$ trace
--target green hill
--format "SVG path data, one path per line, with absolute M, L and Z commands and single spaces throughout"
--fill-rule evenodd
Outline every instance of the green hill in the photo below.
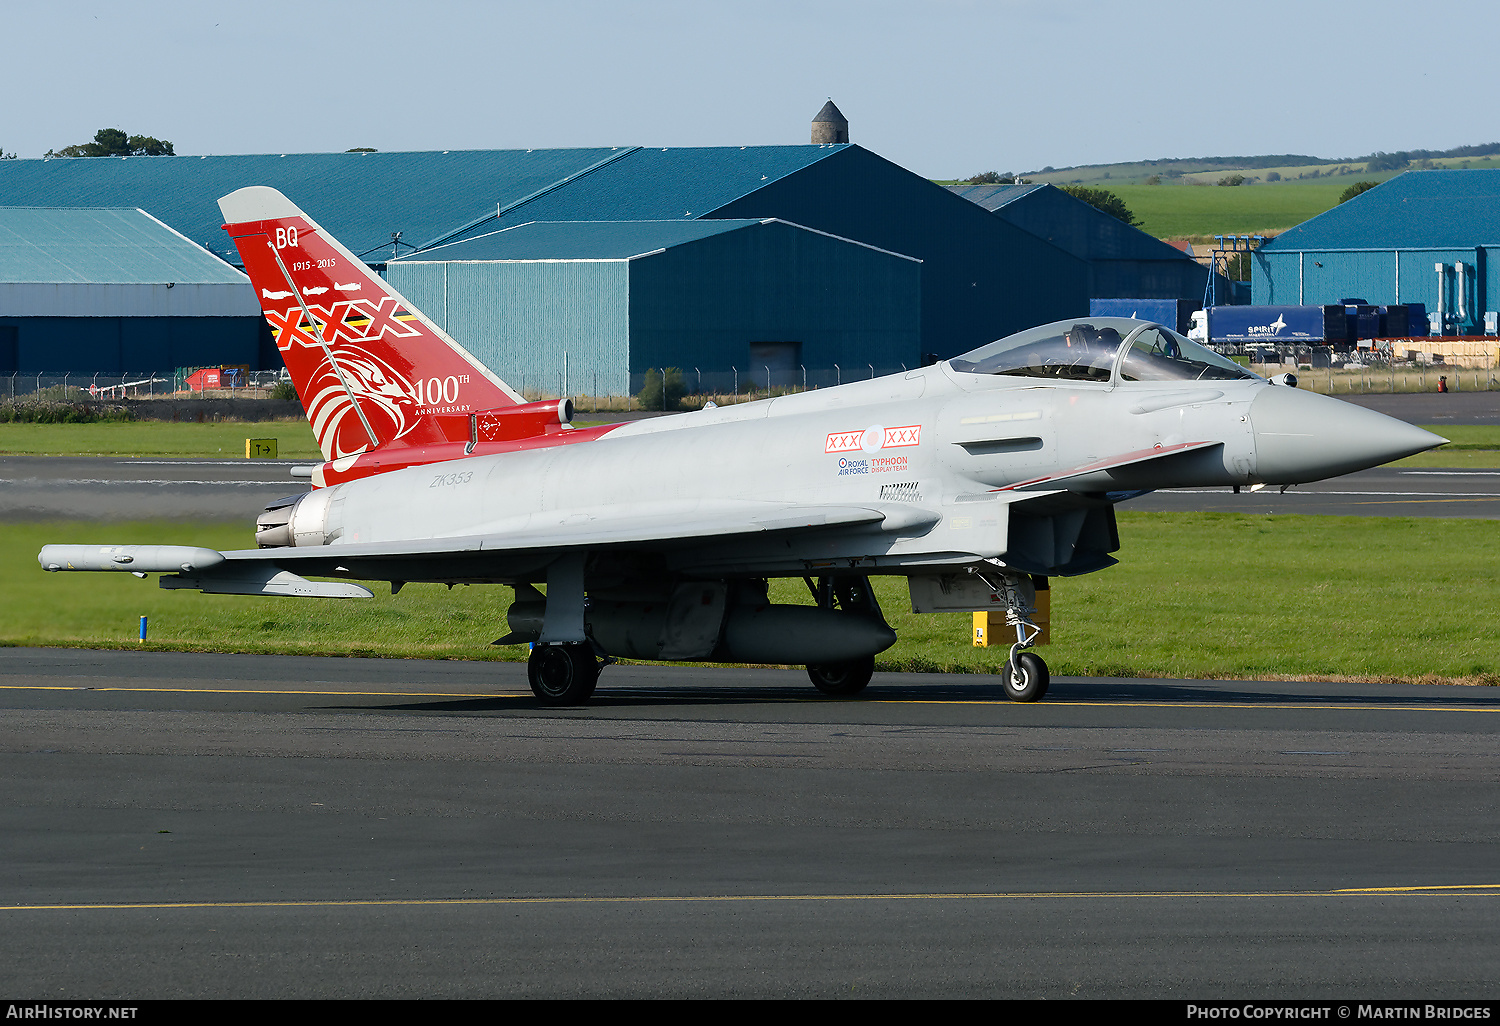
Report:
M 1441 168 L 1500 168 L 1500 142 L 1445 151 L 1406 151 L 1340 160 L 1301 155 L 1183 158 L 1094 165 L 1020 173 L 1021 180 L 1059 185 L 1080 184 L 1109 190 L 1119 196 L 1141 222 L 1141 229 L 1160 238 L 1208 241 L 1216 234 L 1277 234 L 1334 207 L 1343 191 L 1357 181 L 1383 182 L 1408 169 Z M 1218 184 L 1239 179 L 1238 185 Z

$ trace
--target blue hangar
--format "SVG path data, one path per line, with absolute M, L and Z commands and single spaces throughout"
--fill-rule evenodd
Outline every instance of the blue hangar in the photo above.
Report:
M 0 194 L 15 205 L 139 207 L 230 263 L 238 259 L 219 224 L 216 198 L 247 184 L 271 185 L 289 196 L 349 248 L 413 292 L 412 301 L 485 354 L 496 370 L 555 391 L 566 370 L 569 390 L 619 394 L 662 363 L 719 374 L 788 375 L 791 362 L 811 372 L 854 366 L 868 375 L 957 354 L 1026 326 L 1088 312 L 1088 262 L 855 144 L 832 142 L 807 145 L 692 148 L 625 147 L 580 149 L 50 159 L 0 161 Z M 46 370 L 102 370 L 92 349 L 85 367 L 72 354 L 50 353 Z M 20 350 L 25 364 L 27 326 L 22 324 Z M 441 302 L 434 301 L 440 275 L 446 283 Z M 198 364 L 221 359 L 205 349 Z
M 1434 320 L 1437 335 L 1476 335 L 1484 332 L 1486 315 L 1500 308 L 1500 179 L 1500 170 L 1409 170 L 1285 232 L 1256 251 L 1252 267 L 1252 292 L 1255 305 L 1327 305 L 1354 298 L 1376 305 L 1423 303 Z
M 1090 298 L 1175 299 L 1202 300 L 1209 270 L 1183 252 L 1157 238 L 1098 209 L 1055 186 L 1044 183 L 1023 184 L 968 184 L 949 186 L 950 191 L 981 206 L 1001 218 L 1056 245 L 1087 263 L 1088 270 L 1088 293 Z
M 169 371 L 196 362 L 202 353 L 215 353 L 214 362 L 257 366 L 275 350 L 246 275 L 138 208 L 98 208 L 0 207 L 0 377 L 45 371 Z

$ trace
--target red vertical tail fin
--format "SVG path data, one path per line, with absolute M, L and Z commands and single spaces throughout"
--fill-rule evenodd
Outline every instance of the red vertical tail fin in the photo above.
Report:
M 219 200 L 227 231 L 234 240 L 326 460 L 381 448 L 440 443 L 470 414 L 516 405 L 524 400 L 277 190 L 259 186 L 240 189 Z

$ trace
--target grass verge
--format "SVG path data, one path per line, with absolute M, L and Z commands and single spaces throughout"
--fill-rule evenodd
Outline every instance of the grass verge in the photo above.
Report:
M 227 422 L 199 424 L 152 421 L 82 424 L 0 423 L 0 453 L 18 455 L 243 458 L 246 438 L 277 438 L 279 454 L 283 458 L 322 459 L 309 423 L 303 418 L 290 420 L 249 423 Z
M 1055 674 L 1140 677 L 1357 679 L 1500 684 L 1500 556 L 1493 521 L 1144 513 L 1121 512 L 1122 565 L 1086 577 L 1053 581 L 1053 643 L 1042 651 Z M 0 644 L 199 651 L 512 660 L 526 658 L 525 645 L 496 649 L 488 643 L 503 633 L 509 588 L 409 585 L 395 598 L 381 585 L 374 600 L 261 599 L 167 591 L 128 575 L 43 573 L 34 557 L 44 542 L 175 542 L 230 549 L 248 544 L 245 530 L 232 525 L 125 524 L 12 524 L 0 536 Z M 902 580 L 881 578 L 876 591 L 900 640 L 878 659 L 882 670 L 990 673 L 999 668 L 1006 651 L 971 647 L 968 614 L 911 615 Z M 800 580 L 772 582 L 775 601 L 809 602 Z M 143 647 L 135 641 L 139 615 L 150 617 L 150 641 Z

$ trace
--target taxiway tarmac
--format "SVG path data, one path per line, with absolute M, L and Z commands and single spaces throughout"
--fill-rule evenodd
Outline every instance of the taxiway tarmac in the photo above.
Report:
M 1040 704 L 1005 703 L 989 677 L 881 674 L 860 700 L 821 699 L 795 671 L 610 666 L 590 707 L 539 709 L 517 664 L 0 649 L 0 919 L 9 992 L 40 997 L 826 996 L 1493 998 L 1500 947 L 1500 808 L 1500 689 L 1359 684 L 1060 679 Z

